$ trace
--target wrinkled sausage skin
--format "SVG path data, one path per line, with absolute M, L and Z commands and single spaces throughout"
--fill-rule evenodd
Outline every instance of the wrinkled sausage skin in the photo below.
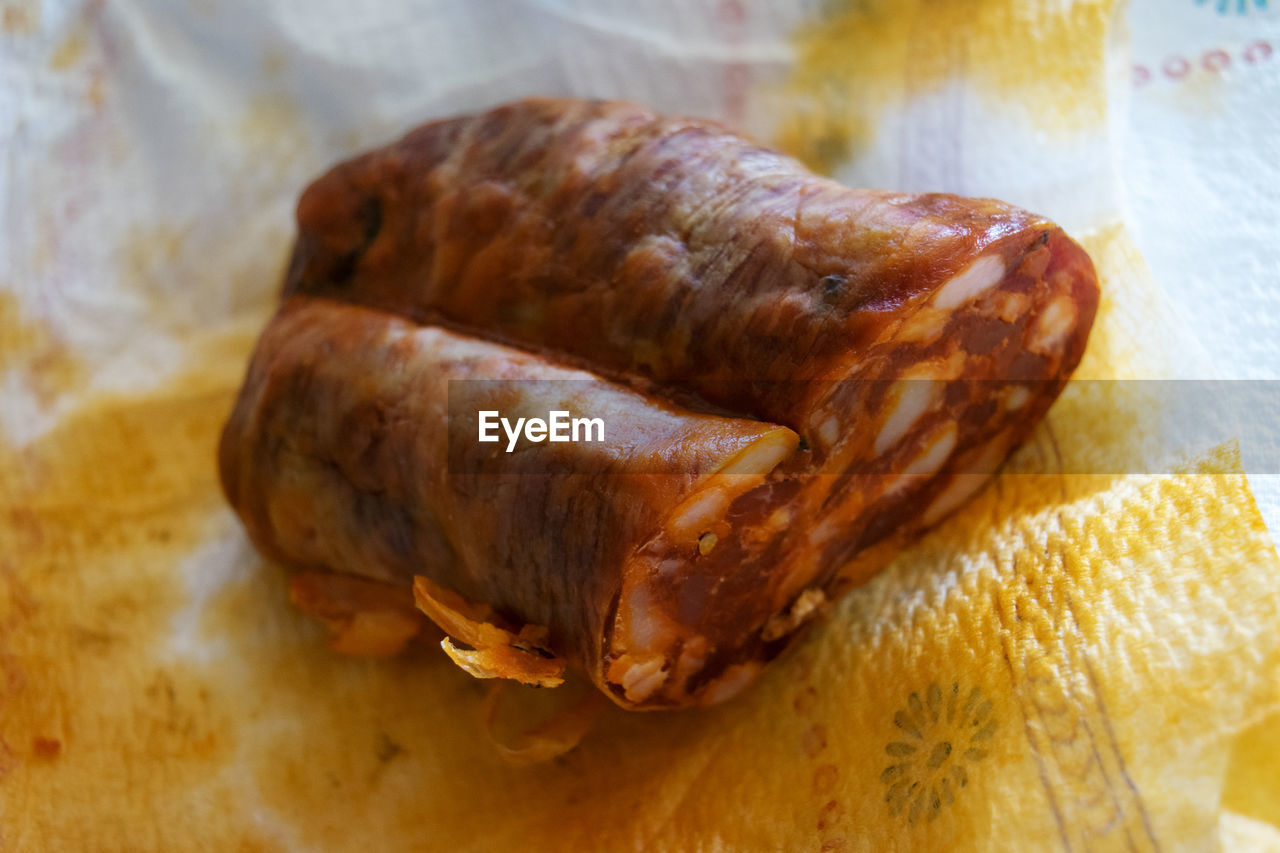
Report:
M 1086 257 L 1055 225 L 998 201 L 849 189 L 813 175 L 791 158 L 752 143 L 709 121 L 661 117 L 633 104 L 546 99 L 519 102 L 481 115 L 426 124 L 392 145 L 339 165 L 309 187 L 298 204 L 299 237 L 286 287 L 288 293 L 323 294 L 425 321 L 440 320 L 631 381 L 648 380 L 667 390 L 689 392 L 718 406 L 802 430 L 813 408 L 804 380 L 844 378 L 875 357 L 896 325 L 978 257 L 993 257 L 1009 275 L 1047 242 L 1047 258 L 1072 258 L 1087 269 L 1074 296 L 1087 317 L 1097 293 Z M 1060 363 L 1040 367 L 1052 376 L 1074 368 L 1073 352 L 1063 350 Z M 371 210 L 377 210 L 378 234 L 370 240 Z
M 707 120 L 662 117 L 627 103 L 536 99 L 422 126 L 391 145 L 340 164 L 307 188 L 298 205 L 299 234 L 285 284 L 285 308 L 264 337 L 222 445 L 222 470 L 229 497 L 262 550 L 294 569 L 355 575 L 407 590 L 413 574 L 498 610 L 510 623 L 548 626 L 554 648 L 623 707 L 647 709 L 719 702 L 742 689 L 824 604 L 868 575 L 859 559 L 873 544 L 904 540 L 961 505 L 1045 414 L 1081 358 L 1099 299 L 1089 256 L 1051 221 L 995 200 L 847 189 Z M 371 389 L 388 366 L 360 352 L 380 350 L 390 332 L 361 336 L 374 317 L 422 340 L 413 359 L 422 375 L 419 429 L 446 432 L 438 377 L 458 367 L 430 366 L 431 348 L 466 339 L 507 354 L 465 367 L 464 377 L 513 376 L 502 359 L 528 373 L 582 370 L 599 385 L 578 404 L 608 409 L 619 394 L 672 415 L 667 455 L 686 452 L 690 469 L 637 496 L 619 457 L 590 477 L 599 505 L 589 520 L 555 514 L 581 484 L 560 477 L 555 498 L 457 488 L 441 449 L 383 418 L 354 430 L 329 429 L 324 455 L 355 461 L 316 475 L 306 500 L 279 494 L 302 475 L 282 451 L 310 423 L 341 417 L 334 401 L 355 399 L 376 410 Z M 344 539 L 320 548 L 283 532 L 261 505 L 320 502 Z M 524 458 L 527 465 L 583 470 L 602 449 L 573 445 Z M 537 557 L 526 567 L 497 547 L 460 554 L 458 543 L 476 537 L 524 537 Z M 283 326 L 330 342 L 305 358 L 281 359 Z M 763 448 L 749 476 L 737 475 L 718 435 Z M 288 374 L 314 397 L 264 392 Z M 376 440 L 401 462 L 378 467 L 363 449 Z M 422 477 L 412 496 L 387 487 L 408 469 Z M 400 518 L 399 555 L 376 534 Z M 377 632 L 379 650 L 398 629 Z M 346 612 L 326 599 L 325 613 Z

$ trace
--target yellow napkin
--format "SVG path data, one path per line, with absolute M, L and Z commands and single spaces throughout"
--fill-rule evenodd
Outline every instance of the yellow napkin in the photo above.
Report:
M 211 461 L 216 432 L 230 405 L 251 329 L 206 340 L 187 374 L 144 397 L 99 399 L 27 449 L 7 447 L 0 456 L 0 693 L 2 750 L 0 835 L 11 849 L 347 848 L 376 841 L 380 849 L 816 849 L 1106 847 L 1149 849 L 1211 843 L 1220 832 L 1280 838 L 1280 720 L 1277 559 L 1229 447 L 1180 475 L 1050 475 L 1053 455 L 1087 444 L 1098 412 L 1074 407 L 1069 394 L 1006 474 L 839 608 L 741 700 L 707 711 L 633 715 L 611 708 L 577 750 L 550 764 L 515 769 L 503 763 L 480 730 L 481 685 L 429 647 L 391 662 L 344 659 L 327 651 L 320 630 L 288 607 L 281 573 L 254 556 L 218 493 Z M 1087 368 L 1109 355 L 1124 321 L 1113 304 L 1101 317 Z M 1109 294 L 1140 281 L 1140 271 L 1103 269 Z M 1089 246 L 1104 263 L 1124 256 L 1095 241 Z

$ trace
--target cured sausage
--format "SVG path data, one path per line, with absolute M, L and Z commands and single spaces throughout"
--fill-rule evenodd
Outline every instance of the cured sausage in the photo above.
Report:
M 227 492 L 262 549 L 294 568 L 353 574 L 406 588 L 416 572 L 421 608 L 457 640 L 519 647 L 525 626 L 547 630 L 541 650 L 586 671 L 616 703 L 636 709 L 719 702 L 748 684 L 806 620 L 867 571 L 855 558 L 876 542 L 902 540 L 957 508 L 1043 416 L 1080 360 L 1099 300 L 1096 276 L 1086 253 L 1050 221 L 998 201 L 846 189 L 709 121 L 663 117 L 626 103 L 538 99 L 420 127 L 398 142 L 339 165 L 306 189 L 298 205 L 299 236 L 285 284 L 286 308 L 261 345 L 221 450 Z M 391 327 L 363 338 L 374 316 L 414 341 L 423 377 L 449 372 L 429 365 L 434 349 L 467 340 L 505 355 L 472 362 L 461 376 L 578 369 L 598 384 L 578 405 L 606 409 L 627 393 L 629 420 L 660 409 L 671 418 L 663 452 L 688 468 L 655 470 L 649 458 L 577 443 L 524 456 L 525 473 L 568 465 L 594 483 L 543 477 L 556 496 L 459 490 L 472 469 L 448 465 L 439 446 L 414 451 L 410 429 L 329 430 L 325 455 L 353 460 L 307 480 L 306 495 L 278 496 L 296 463 L 279 455 L 300 424 L 344 423 L 331 397 L 390 407 L 395 394 L 371 403 L 380 376 L 402 362 L 377 358 Z M 342 542 L 285 534 L 259 508 L 275 499 L 299 520 L 346 532 Z M 263 386 L 334 370 L 323 396 L 263 394 Z M 379 544 L 362 542 L 389 519 L 400 519 L 402 553 L 394 560 L 371 559 Z M 305 327 L 330 340 L 319 356 L 279 357 Z M 434 407 L 419 429 L 439 431 L 443 391 L 423 378 L 418 405 Z M 592 521 L 555 515 L 580 492 L 592 493 Z M 755 461 L 741 477 L 723 454 L 723 435 Z M 529 537 L 485 552 L 458 550 L 458 540 Z M 395 463 L 377 464 L 365 454 L 373 433 Z M 417 493 L 389 488 L 408 472 L 421 479 Z M 261 410 L 274 412 L 271 428 L 245 429 Z M 519 547 L 534 551 L 542 562 L 521 570 Z M 634 475 L 668 483 L 635 491 Z M 375 514 L 358 495 L 381 495 Z M 483 634 L 475 626 L 500 624 L 503 634 Z
M 454 595 L 515 617 L 516 626 L 547 630 L 522 655 L 509 655 L 503 675 L 540 684 L 558 680 L 559 672 L 545 669 L 550 648 L 565 650 L 579 669 L 600 661 L 606 621 L 626 558 L 685 503 L 726 502 L 759 484 L 777 463 L 793 454 L 799 438 L 789 429 L 764 422 L 683 411 L 662 401 L 511 348 L 413 323 L 387 313 L 301 297 L 285 304 L 260 337 L 240 399 L 223 435 L 219 459 L 225 489 L 260 551 L 299 570 L 292 587 L 294 601 L 335 627 L 335 647 L 355 653 L 392 654 L 422 627 L 412 617 L 414 575 L 429 575 Z M 515 452 L 478 440 L 477 413 L 484 411 L 589 411 L 608 426 L 597 441 L 520 443 Z
M 850 189 L 812 174 L 794 159 L 752 143 L 709 121 L 663 117 L 628 103 L 534 98 L 474 116 L 429 123 L 390 146 L 339 165 L 306 189 L 298 205 L 299 236 L 284 289 L 378 307 L 423 322 L 443 322 L 587 366 L 629 382 L 644 381 L 797 429 L 821 453 L 845 430 L 828 428 L 821 380 L 897 378 L 921 361 L 963 345 L 973 359 L 1009 354 L 1003 373 L 970 366 L 969 375 L 1039 378 L 1070 373 L 1081 352 L 1098 295 L 1092 266 L 1082 249 L 1044 218 L 997 201 Z M 1027 322 L 1043 321 L 1040 337 L 1025 334 Z

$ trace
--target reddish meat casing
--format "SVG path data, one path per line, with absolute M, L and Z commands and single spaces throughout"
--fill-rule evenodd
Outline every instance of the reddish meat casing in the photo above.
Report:
M 407 608 L 415 576 L 422 609 L 453 636 L 452 656 L 475 673 L 548 681 L 538 657 L 582 670 L 623 707 L 646 709 L 715 703 L 743 689 L 817 611 L 867 573 L 856 558 L 873 544 L 901 542 L 961 505 L 1041 419 L 1081 359 L 1099 297 L 1089 256 L 1052 222 L 996 200 L 847 189 L 710 121 L 665 117 L 623 102 L 536 99 L 422 126 L 395 143 L 338 165 L 307 188 L 298 205 L 299 232 L 280 312 L 264 334 L 219 450 L 224 487 L 257 546 L 295 572 L 295 599 L 335 628 L 335 642 L 348 651 L 392 652 L 420 628 Z M 611 432 L 603 443 L 528 444 L 509 455 L 473 441 L 480 407 L 532 413 L 552 406 L 606 420 Z

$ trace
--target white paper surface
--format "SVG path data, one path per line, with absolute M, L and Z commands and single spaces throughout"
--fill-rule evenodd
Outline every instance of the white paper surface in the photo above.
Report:
M 1155 278 L 1208 357 L 1204 368 L 1188 367 L 1183 376 L 1265 380 L 1280 380 L 1280 15 L 1275 4 L 1253 0 L 1132 0 L 1128 16 L 1132 63 L 1129 108 L 1120 141 L 1119 169 L 1125 218 Z M 1242 454 L 1260 510 L 1274 536 L 1280 531 L 1280 472 L 1257 465 L 1262 448 L 1243 444 Z M 1271 443 L 1280 442 L 1280 427 L 1277 423 Z

